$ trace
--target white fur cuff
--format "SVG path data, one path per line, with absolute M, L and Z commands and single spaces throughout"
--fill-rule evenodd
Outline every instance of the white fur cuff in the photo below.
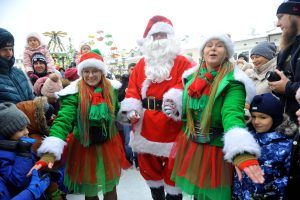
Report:
M 60 160 L 61 159 L 61 155 L 63 152 L 64 147 L 67 143 L 61 139 L 53 136 L 49 136 L 51 137 L 47 137 L 43 140 L 41 145 L 38 150 L 38 156 L 40 156 L 43 154 L 47 153 L 51 153 L 55 155 L 56 160 Z
M 231 128 L 224 136 L 224 144 L 223 151 L 225 155 L 224 157 L 226 161 L 232 162 L 232 160 L 235 156 L 239 154 L 246 153 L 252 154 L 259 158 L 260 154 L 260 148 L 259 146 L 252 135 L 244 128 Z
M 143 107 L 142 109 L 142 104 L 141 100 L 140 100 L 133 98 L 125 98 L 121 103 L 120 113 L 121 112 L 128 112 L 134 110 L 138 112 L 140 114 L 142 113 Z

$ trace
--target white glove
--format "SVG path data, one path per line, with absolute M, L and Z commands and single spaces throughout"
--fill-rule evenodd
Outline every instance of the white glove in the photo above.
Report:
M 175 102 L 172 100 L 169 99 L 167 100 L 163 103 L 163 112 L 168 116 L 176 115 L 178 111 L 177 111 Z
M 134 110 L 130 110 L 132 111 L 127 112 L 127 117 L 130 121 L 132 118 L 136 118 L 139 119 L 140 117 L 140 115 Z

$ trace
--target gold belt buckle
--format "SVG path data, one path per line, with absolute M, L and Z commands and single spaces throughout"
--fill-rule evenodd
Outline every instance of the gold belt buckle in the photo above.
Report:
M 147 98 L 147 104 L 148 104 L 147 108 L 150 110 L 156 110 L 156 101 L 154 96 L 150 96 L 148 97 Z M 150 100 L 153 100 L 153 109 L 151 109 Z

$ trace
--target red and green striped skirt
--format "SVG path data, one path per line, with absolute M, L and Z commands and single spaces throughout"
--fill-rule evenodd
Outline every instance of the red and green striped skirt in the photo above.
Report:
M 65 173 L 64 184 L 68 187 L 69 191 L 72 191 L 76 194 L 83 194 L 88 197 L 93 196 L 98 196 L 98 194 L 101 190 L 104 194 L 105 193 L 112 191 L 119 181 L 121 174 L 121 168 L 127 168 L 131 165 L 127 161 L 125 155 L 120 135 L 116 134 L 111 140 L 109 140 L 102 144 L 92 145 L 88 147 L 83 147 L 75 137 L 71 137 L 68 143 L 66 163 L 65 169 Z
M 170 156 L 170 167 L 173 167 L 171 179 L 175 181 L 176 186 L 182 189 L 183 192 L 194 196 L 199 200 L 222 200 L 231 199 L 231 190 L 233 170 L 231 164 L 225 161 L 221 147 L 212 146 L 208 144 L 198 144 L 188 139 L 186 135 L 182 133 L 178 137 L 172 149 Z

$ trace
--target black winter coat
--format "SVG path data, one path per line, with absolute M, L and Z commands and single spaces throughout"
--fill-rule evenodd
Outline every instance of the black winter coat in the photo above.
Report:
M 286 113 L 290 118 L 293 122 L 297 123 L 297 119 L 295 114 L 298 109 L 299 109 L 299 105 L 295 98 L 295 95 L 297 90 L 300 86 L 300 35 L 298 35 L 295 42 L 289 47 L 281 52 L 279 54 L 277 58 L 277 69 L 284 72 L 283 73 L 291 80 L 287 83 L 285 90 L 285 94 L 275 94 L 278 96 L 285 107 L 285 111 Z

